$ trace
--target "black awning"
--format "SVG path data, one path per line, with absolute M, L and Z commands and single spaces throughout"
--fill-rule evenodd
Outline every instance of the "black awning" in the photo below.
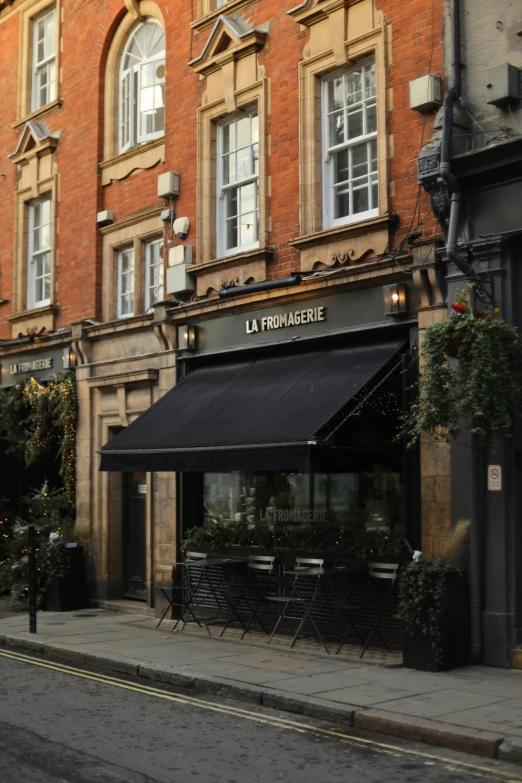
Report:
M 321 443 L 316 436 L 328 423 L 401 349 L 403 342 L 390 342 L 344 349 L 217 365 L 195 369 L 130 425 L 101 449 L 101 471 L 192 471 L 305 469 L 309 467 L 313 448 Z

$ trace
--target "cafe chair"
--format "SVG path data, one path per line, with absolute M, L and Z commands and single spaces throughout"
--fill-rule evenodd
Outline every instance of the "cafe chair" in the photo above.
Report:
M 187 620 L 183 619 L 186 614 L 192 617 L 197 624 L 201 626 L 199 619 L 195 616 L 194 611 L 204 576 L 204 569 L 197 566 L 207 560 L 209 554 L 192 551 L 187 551 L 182 565 L 182 577 L 178 583 L 158 585 L 160 590 L 166 599 L 168 603 L 156 627 L 160 625 L 170 610 L 179 607 L 180 612 L 173 629 L 174 631 L 181 621 L 185 627 Z M 196 574 L 195 584 L 192 583 L 190 570 Z
M 335 654 L 339 653 L 346 641 L 351 630 L 357 635 L 363 647 L 360 658 L 362 658 L 375 635 L 390 654 L 391 650 L 381 631 L 382 622 L 394 591 L 400 566 L 396 563 L 368 562 L 366 586 L 359 601 L 346 602 L 341 605 L 341 610 L 349 622 Z M 370 600 L 373 598 L 377 600 L 377 616 L 374 620 L 370 614 Z M 361 627 L 368 628 L 370 633 L 364 643 L 360 632 Z
M 320 576 L 311 575 L 315 582 L 312 586 L 311 594 L 303 585 L 303 579 L 311 569 L 323 569 L 325 560 L 321 558 L 299 558 L 295 560 L 294 568 L 283 573 L 286 578 L 291 577 L 290 584 L 286 585 L 286 589 L 291 588 L 287 595 L 269 596 L 268 600 L 279 606 L 278 617 L 267 643 L 270 643 L 282 622 L 299 621 L 290 646 L 292 649 L 308 623 L 313 629 L 313 636 L 321 643 L 328 654 L 329 652 L 318 627 L 313 614 L 314 604 L 320 588 Z
M 250 555 L 247 565 L 247 574 L 245 579 L 238 589 L 237 580 L 231 591 L 224 596 L 230 608 L 230 613 L 221 632 L 221 638 L 235 616 L 243 628 L 242 640 L 249 630 L 254 619 L 267 635 L 269 634 L 259 614 L 263 604 L 269 596 L 269 593 L 277 591 L 278 586 L 277 577 L 278 569 L 275 556 L 257 555 Z M 239 612 L 249 616 L 246 623 Z

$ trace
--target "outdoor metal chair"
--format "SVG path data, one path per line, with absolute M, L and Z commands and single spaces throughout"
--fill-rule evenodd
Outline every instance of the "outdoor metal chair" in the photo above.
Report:
M 269 644 L 283 621 L 298 621 L 298 627 L 294 634 L 290 647 L 293 648 L 307 622 L 312 626 L 315 638 L 320 642 L 328 654 L 328 650 L 313 615 L 313 609 L 320 585 L 320 573 L 313 573 L 314 569 L 324 569 L 324 558 L 304 558 L 298 557 L 295 561 L 294 568 L 284 572 L 284 577 L 293 577 L 289 593 L 285 595 L 269 596 L 268 600 L 280 606 L 277 620 L 268 640 Z M 315 577 L 315 583 L 313 587 L 311 596 L 305 594 L 298 584 L 300 577 L 308 574 Z M 289 585 L 284 585 L 288 591 Z
M 251 623 L 255 620 L 267 635 L 268 632 L 260 616 L 260 610 L 270 591 L 277 591 L 278 584 L 275 576 L 278 570 L 275 556 L 257 555 L 250 555 L 247 565 L 247 574 L 243 583 L 238 586 L 238 579 L 230 592 L 224 595 L 230 607 L 230 612 L 220 635 L 221 637 L 235 617 L 243 627 L 242 640 L 250 629 Z M 240 611 L 249 614 L 246 623 L 241 616 Z
M 352 628 L 364 646 L 360 655 L 361 659 L 367 650 L 374 635 L 378 637 L 384 647 L 391 653 L 391 650 L 381 631 L 381 625 L 393 593 L 400 566 L 396 563 L 368 562 L 366 587 L 359 602 L 342 603 L 341 608 L 349 623 L 342 637 L 336 653 L 338 654 L 347 640 L 349 634 Z M 369 602 L 370 596 L 376 596 L 379 601 L 377 618 L 373 620 L 369 613 Z M 365 643 L 359 631 L 361 627 L 369 628 L 369 634 Z M 381 585 L 385 589 L 380 589 Z
M 175 568 L 182 569 L 182 575 L 179 584 L 159 585 L 159 589 L 167 600 L 168 604 L 163 613 L 156 627 L 159 627 L 169 611 L 176 607 L 180 607 L 180 613 L 173 630 L 176 629 L 181 620 L 185 626 L 186 622 L 183 618 L 185 612 L 192 616 L 194 621 L 201 625 L 200 621 L 195 615 L 193 611 L 194 605 L 194 598 L 196 597 L 204 579 L 204 569 L 197 566 L 208 559 L 209 553 L 205 553 L 193 551 L 186 551 L 183 562 L 176 564 Z M 192 568 L 197 574 L 196 585 L 192 585 L 190 571 Z

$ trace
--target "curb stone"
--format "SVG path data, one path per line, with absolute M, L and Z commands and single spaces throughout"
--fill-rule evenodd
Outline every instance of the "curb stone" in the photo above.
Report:
M 102 653 L 86 653 L 56 644 L 50 644 L 10 634 L 0 635 L 0 642 L 10 647 L 21 648 L 78 662 L 83 662 L 105 670 L 129 674 L 145 679 L 195 690 L 244 700 L 288 712 L 342 724 L 374 732 L 491 758 L 497 758 L 517 764 L 522 764 L 522 738 L 506 736 L 492 732 L 466 728 L 444 723 L 371 708 L 356 708 L 351 705 L 333 704 L 325 700 L 271 689 L 212 676 L 190 675 L 181 671 L 156 664 L 145 664 L 133 659 Z
M 356 710 L 354 717 L 354 726 L 360 728 L 433 745 L 441 746 L 454 750 L 493 758 L 497 758 L 497 750 L 505 736 L 491 732 L 447 724 L 433 720 L 409 716 L 377 709 Z

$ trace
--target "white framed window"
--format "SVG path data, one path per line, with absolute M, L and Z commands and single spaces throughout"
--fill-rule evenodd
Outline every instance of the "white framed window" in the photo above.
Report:
M 158 239 L 145 243 L 145 313 L 152 310 L 153 305 L 163 300 L 164 296 L 164 272 L 163 249 L 163 239 Z
M 218 126 L 217 227 L 217 242 L 219 255 L 225 255 L 259 246 L 259 128 L 257 111 L 252 111 L 226 120 Z
M 117 318 L 124 318 L 134 316 L 135 288 L 135 278 L 134 247 L 129 247 L 119 251 L 117 255 Z
M 341 71 L 324 78 L 322 83 L 323 151 L 323 227 L 333 227 L 378 215 L 377 117 L 375 61 L 367 60 L 352 68 Z
M 47 196 L 29 203 L 28 269 L 27 302 L 27 309 L 33 309 L 51 304 L 51 262 L 52 242 L 51 197 Z
M 152 19 L 147 19 L 133 30 L 126 45 L 121 59 L 119 83 L 119 152 L 123 152 L 131 147 L 154 139 L 163 135 L 164 131 L 165 63 L 165 39 L 163 29 L 160 23 Z
M 35 111 L 56 99 L 56 9 L 52 8 L 33 20 L 33 76 L 31 109 Z

